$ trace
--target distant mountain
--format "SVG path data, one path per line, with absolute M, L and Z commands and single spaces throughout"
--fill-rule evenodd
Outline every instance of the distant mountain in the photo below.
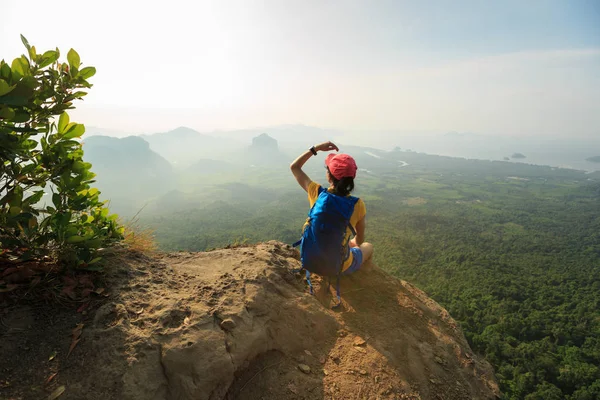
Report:
M 587 158 L 586 157 L 586 161 L 597 163 L 600 163 L 600 156 L 595 156 Z
M 240 160 L 243 160 L 247 164 L 258 166 L 283 166 L 289 164 L 290 160 L 289 156 L 280 151 L 277 140 L 265 133 L 262 134 L 252 139 L 252 143 L 246 150 Z
M 300 144 L 304 146 L 323 142 L 328 140 L 332 140 L 341 135 L 340 131 L 329 129 L 324 129 L 312 126 L 288 124 L 289 125 L 281 125 L 252 129 L 248 129 L 229 131 L 215 132 L 223 137 L 227 137 L 242 141 L 249 143 L 251 139 L 263 134 L 265 134 L 278 141 L 279 147 L 287 149 L 288 147 Z
M 135 169 L 145 169 L 147 174 L 153 175 L 158 173 L 158 171 L 171 171 L 171 166 L 168 161 L 155 152 L 150 149 L 149 143 L 139 136 L 130 136 L 123 138 L 118 138 L 106 136 L 93 136 L 85 139 L 84 144 L 85 156 L 86 160 L 92 163 L 96 169 L 98 168 L 114 170 L 126 169 L 120 172 L 126 174 Z
M 513 153 L 511 156 L 511 158 L 516 159 L 524 159 L 527 157 L 524 154 L 520 153 Z
M 92 164 L 92 171 L 97 174 L 97 185 L 103 193 L 103 198 L 111 200 L 111 208 L 119 212 L 131 212 L 131 207 L 139 207 L 135 199 L 147 199 L 170 190 L 175 183 L 171 164 L 157 153 L 151 150 L 148 142 L 138 136 L 131 136 L 119 139 L 114 137 L 102 136 L 94 136 L 84 139 L 84 159 Z
M 263 149 L 269 151 L 278 151 L 278 142 L 267 134 L 264 133 L 252 139 L 252 148 L 258 148 Z
M 150 144 L 150 148 L 178 167 L 186 167 L 191 165 L 199 159 L 213 159 L 221 157 L 233 148 L 242 146 L 233 144 L 224 138 L 203 134 L 187 127 L 180 127 L 170 131 L 141 136 Z

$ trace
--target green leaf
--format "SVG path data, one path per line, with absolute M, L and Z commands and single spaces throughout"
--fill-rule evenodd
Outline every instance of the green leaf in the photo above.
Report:
M 25 110 L 21 109 L 19 109 L 15 114 L 12 120 L 12 122 L 19 123 L 21 123 L 29 121 L 31 117 L 29 113 Z
M 13 76 L 13 80 L 17 80 L 24 76 L 25 75 L 25 71 L 24 69 L 20 58 L 17 58 L 12 61 L 11 65 L 11 69 Z M 17 76 L 15 79 L 15 75 Z
M 57 51 L 49 50 L 50 51 L 46 51 L 42 56 L 42 59 L 39 64 L 39 67 L 42 68 L 55 62 L 58 58 L 58 53 Z
M 71 127 L 63 137 L 63 139 L 70 139 L 82 136 L 85 132 L 85 126 L 82 124 L 75 124 L 75 125 Z
M 85 245 L 88 248 L 98 249 L 98 248 L 102 247 L 103 243 L 103 240 L 100 238 L 94 238 L 96 239 L 91 239 L 86 242 Z
M 3 79 L 8 80 L 10 80 L 11 75 L 11 71 L 10 66 L 3 61 L 1 61 L 0 71 L 0 75 Z
M 66 240 L 67 243 L 71 243 L 71 244 L 75 243 L 79 243 L 85 241 L 86 239 L 87 238 L 78 235 L 75 235 L 68 237 Z
M 37 55 L 35 46 L 31 46 L 28 50 L 28 55 L 29 53 L 30 58 L 32 61 L 35 60 Z
M 97 257 L 93 259 L 87 264 L 90 265 L 94 264 L 102 260 L 102 257 Z
M 26 76 L 17 84 L 22 86 L 27 89 L 32 90 L 36 89 L 39 84 L 39 82 L 33 76 L 29 75 L 30 76 Z
M 0 79 L 0 96 L 2 96 L 12 91 L 16 86 L 17 85 L 10 85 L 4 80 Z
M 68 113 L 66 112 L 64 112 L 60 115 L 57 129 L 58 133 L 64 133 L 66 128 L 69 123 L 70 119 Z
M 17 206 L 11 206 L 9 210 L 9 215 L 11 216 L 15 216 L 21 213 L 21 207 Z
M 2 107 L 1 109 L 0 107 L 0 119 L 5 119 L 10 120 L 15 117 L 15 112 L 10 108 L 6 107 Z
M 30 64 L 28 59 L 23 55 L 19 58 L 22 67 L 23 69 L 23 76 L 26 76 L 31 74 L 30 68 Z
M 61 202 L 61 198 L 59 194 L 58 193 L 54 193 L 52 196 L 52 200 L 54 205 L 56 208 L 60 208 Z
M 95 75 L 96 73 L 96 68 L 94 67 L 85 67 L 79 72 L 79 76 L 85 79 L 87 79 Z
M 43 190 L 38 190 L 40 191 L 36 191 L 33 195 L 29 197 L 24 200 L 24 203 L 29 205 L 34 204 L 35 204 L 40 201 L 43 196 L 44 192 Z
M 72 68 L 76 68 L 78 69 L 80 65 L 80 57 L 78 53 L 73 49 L 71 48 L 68 53 L 67 55 L 67 59 L 71 67 Z
M 21 34 L 21 36 L 20 34 L 21 40 L 25 47 L 29 50 L 31 47 L 27 39 Z

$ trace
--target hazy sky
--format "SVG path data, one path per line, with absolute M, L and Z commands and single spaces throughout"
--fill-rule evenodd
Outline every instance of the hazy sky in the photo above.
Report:
M 2 22 L 0 26 L 0 57 L 10 60 L 24 51 L 18 35 L 22 32 L 39 51 L 59 47 L 65 56 L 71 46 L 79 52 L 83 63 L 97 67 L 93 90 L 73 115 L 88 125 L 135 132 L 164 131 L 184 124 L 199 130 L 240 128 L 295 123 L 342 129 L 421 131 L 466 131 L 484 134 L 591 136 L 600 135 L 600 2 L 596 0 L 442 1 L 335 1 L 331 0 L 273 1 L 179 1 L 132 0 L 58 3 L 45 0 L 12 1 L 2 0 Z

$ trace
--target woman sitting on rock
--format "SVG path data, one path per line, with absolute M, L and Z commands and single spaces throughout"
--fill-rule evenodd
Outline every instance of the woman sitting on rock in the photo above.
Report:
M 320 151 L 340 151 L 333 142 L 325 142 L 314 146 L 298 157 L 290 166 L 291 171 L 299 184 L 308 194 L 308 198 L 311 209 L 303 231 L 301 255 L 303 267 L 308 271 L 327 276 L 349 274 L 356 271 L 373 256 L 373 245 L 365 242 L 366 208 L 363 200 L 350 195 L 354 187 L 357 168 L 354 158 L 345 153 L 331 153 L 325 158 L 326 178 L 330 186 L 326 189 L 310 179 L 302 169 L 303 165 Z

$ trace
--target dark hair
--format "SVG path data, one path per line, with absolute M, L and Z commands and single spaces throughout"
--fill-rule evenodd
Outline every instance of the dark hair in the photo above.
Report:
M 327 167 L 327 170 L 332 178 L 333 186 L 333 193 L 340 196 L 347 196 L 353 191 L 354 187 L 354 178 L 350 177 L 345 177 L 339 180 L 334 177 L 331 173 Z

